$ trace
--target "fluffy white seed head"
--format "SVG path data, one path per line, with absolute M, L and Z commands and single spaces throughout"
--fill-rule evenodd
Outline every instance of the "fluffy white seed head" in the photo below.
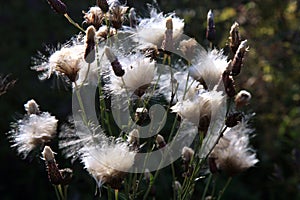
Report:
M 199 80 L 202 78 L 205 82 L 209 90 L 213 90 L 215 86 L 219 83 L 223 72 L 224 72 L 228 65 L 227 59 L 224 55 L 223 57 L 221 50 L 220 52 L 216 50 L 213 50 L 208 52 L 204 51 L 201 51 L 199 56 L 196 60 L 197 62 L 198 63 L 189 68 L 190 74 L 195 80 Z
M 161 46 L 162 42 L 163 41 L 166 28 L 166 21 L 168 17 L 172 17 L 173 33 L 173 39 L 176 40 L 183 32 L 184 23 L 182 19 L 176 17 L 172 14 L 165 15 L 162 13 L 157 13 L 157 9 L 152 9 L 150 13 L 150 18 L 141 19 L 139 25 L 138 25 L 136 30 L 138 41 L 142 43 L 151 43 L 158 46 Z
M 210 157 L 213 158 L 217 168 L 225 172 L 231 176 L 239 173 L 255 165 L 258 161 L 255 153 L 249 146 L 249 136 L 253 131 L 252 129 L 248 128 L 246 122 L 242 121 L 236 126 L 232 128 L 225 132 L 223 137 L 219 141 L 211 153 Z
M 14 129 L 9 132 L 11 138 L 14 143 L 11 147 L 16 147 L 19 154 L 25 157 L 35 148 L 38 146 L 48 142 L 55 137 L 56 133 L 57 125 L 58 120 L 53 116 L 51 116 L 48 112 L 44 112 L 38 115 L 34 114 L 27 116 L 13 124 Z
M 100 146 L 86 146 L 82 148 L 82 156 L 81 158 L 88 172 L 94 177 L 100 187 L 104 182 L 114 187 L 116 182 L 120 182 L 123 178 L 123 177 L 133 165 L 136 153 L 133 151 L 129 151 L 129 147 L 128 147 L 127 143 L 113 143 L 109 144 L 103 144 Z

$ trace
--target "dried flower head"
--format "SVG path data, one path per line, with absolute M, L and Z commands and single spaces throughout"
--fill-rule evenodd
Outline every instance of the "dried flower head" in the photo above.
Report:
M 95 58 L 95 37 L 96 31 L 94 27 L 95 26 L 89 26 L 86 31 L 86 47 L 85 51 L 84 58 L 87 63 L 91 63 L 94 62 Z
M 217 87 L 221 79 L 223 71 L 224 72 L 228 65 L 227 58 L 223 55 L 222 51 L 213 50 L 208 52 L 204 51 L 200 51 L 199 55 L 196 59 L 197 63 L 189 68 L 190 74 L 194 79 L 200 81 L 205 86 L 207 86 L 203 88 L 210 90 L 213 90 L 216 85 Z
M 207 15 L 207 25 L 206 36 L 207 40 L 210 40 L 208 41 L 213 42 L 215 40 L 216 34 L 215 26 L 214 21 L 214 16 L 212 10 L 209 10 L 209 11 Z
M 214 148 L 209 157 L 212 158 L 217 169 L 223 171 L 229 175 L 232 176 L 241 172 L 255 165 L 259 161 L 256 159 L 256 155 L 253 151 L 249 146 L 249 135 L 254 131 L 247 127 L 247 121 L 242 121 L 241 123 L 225 132 L 223 136 L 220 139 L 218 143 Z
M 62 1 L 58 0 L 47 0 L 47 1 L 53 10 L 59 14 L 62 14 L 63 15 L 67 13 L 67 8 L 66 6 Z
M 14 143 L 11 147 L 16 147 L 19 154 L 26 158 L 29 153 L 36 147 L 44 144 L 49 142 L 56 134 L 57 122 L 59 121 L 53 116 L 52 116 L 47 112 L 43 112 L 35 114 L 31 114 L 26 115 L 21 119 L 16 122 L 11 124 L 12 130 L 8 133 L 10 137 Z M 32 100 L 25 104 L 25 108 L 27 112 L 31 111 L 28 105 L 33 104 Z M 34 112 L 37 107 L 38 110 L 38 106 L 36 103 L 35 107 Z
M 83 57 L 85 50 L 85 48 L 83 44 L 71 44 L 73 45 L 66 44 L 65 46 L 51 54 L 51 56 L 47 59 L 46 60 L 43 56 L 41 61 L 36 61 L 36 66 L 33 66 L 32 69 L 43 73 L 38 77 L 42 80 L 50 78 L 52 74 L 59 76 L 67 77 L 69 81 L 74 82 L 75 82 L 77 78 L 78 72 L 83 64 Z
M 249 104 L 249 102 L 251 99 L 251 95 L 248 91 L 244 90 L 242 90 L 236 95 L 235 99 L 235 103 L 237 108 L 239 108 L 244 106 L 248 104 Z
M 122 142 L 118 143 L 112 142 L 104 142 L 99 146 L 84 146 L 81 150 L 82 154 L 81 158 L 88 172 L 93 176 L 97 183 L 99 187 L 105 183 L 116 189 L 120 188 L 123 179 L 129 169 L 133 166 L 136 152 L 129 150 L 127 143 Z
M 85 23 L 89 25 L 93 25 L 96 29 L 99 29 L 101 26 L 105 16 L 103 13 L 103 12 L 99 7 L 95 6 L 96 7 L 91 7 L 88 12 L 84 12 L 83 10 L 84 18 L 84 22 L 82 23 Z
M 113 28 L 118 29 L 122 28 L 123 23 L 125 19 L 125 15 L 128 9 L 129 8 L 124 6 L 118 5 L 114 5 L 116 6 L 111 6 L 109 16 L 110 23 L 111 23 Z

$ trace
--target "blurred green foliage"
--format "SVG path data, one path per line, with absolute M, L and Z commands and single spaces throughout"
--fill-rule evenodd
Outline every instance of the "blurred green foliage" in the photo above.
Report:
M 242 73 L 236 80 L 236 85 L 241 89 L 247 89 L 254 95 L 249 110 L 257 113 L 253 125 L 256 129 L 256 137 L 252 140 L 260 161 L 259 165 L 234 178 L 223 199 L 300 199 L 300 80 L 300 1 L 292 0 L 283 1 L 275 0 L 243 0 L 235 1 L 197 0 L 165 1 L 160 0 L 158 4 L 161 10 L 165 12 L 175 11 L 179 16 L 185 19 L 185 33 L 191 37 L 196 38 L 199 43 L 206 47 L 205 35 L 207 10 L 213 9 L 217 33 L 217 44 L 219 48 L 225 47 L 228 41 L 228 35 L 230 27 L 234 21 L 239 22 L 242 39 L 248 39 L 250 50 L 247 55 Z M 38 159 L 21 160 L 9 146 L 5 133 L 9 131 L 9 123 L 18 117 L 18 113 L 23 114 L 23 103 L 34 97 L 40 105 L 42 110 L 46 110 L 57 116 L 62 124 L 71 112 L 71 98 L 70 93 L 59 80 L 40 82 L 36 73 L 30 70 L 31 57 L 36 55 L 38 51 L 44 51 L 44 45 L 63 43 L 78 31 L 61 16 L 52 11 L 45 0 L 2 1 L 0 9 L 1 34 L 2 38 L 0 42 L 0 74 L 12 74 L 12 77 L 18 80 L 14 88 L 10 89 L 7 94 L 0 96 L 0 110 L 2 114 L 0 124 L 0 154 L 1 162 L 0 199 L 56 199 L 52 186 L 48 181 L 43 161 Z M 95 188 L 91 177 L 84 172 L 80 163 L 76 163 L 73 167 L 75 172 L 74 180 L 70 187 L 71 199 L 93 199 Z M 76 1 L 65 0 L 70 14 L 78 23 L 82 21 L 82 11 L 93 5 L 94 1 Z M 152 1 L 128 0 L 128 4 L 137 8 L 139 15 L 146 16 L 147 10 L 145 3 Z M 171 177 L 164 177 L 162 172 L 160 180 L 162 184 L 156 186 L 157 193 L 166 198 L 164 191 L 170 190 L 170 186 L 165 185 Z M 64 167 L 71 167 L 70 163 L 64 161 L 62 157 L 58 155 L 58 162 Z M 222 183 L 226 179 L 218 179 Z

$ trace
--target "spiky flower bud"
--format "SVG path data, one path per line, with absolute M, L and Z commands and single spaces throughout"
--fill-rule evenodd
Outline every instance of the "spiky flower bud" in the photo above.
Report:
M 251 95 L 248 91 L 244 90 L 242 90 L 236 95 L 235 99 L 235 103 L 237 108 L 243 107 L 244 106 L 248 104 L 251 99 Z
M 231 75 L 235 76 L 239 74 L 241 70 L 241 68 L 243 65 L 244 56 L 246 52 L 247 50 L 248 52 L 247 41 L 248 40 L 245 40 L 241 42 L 238 48 L 238 50 L 237 50 L 233 60 L 231 63 L 232 71 L 231 70 Z
M 230 72 L 229 70 L 225 70 L 222 75 L 222 79 L 224 86 L 226 94 L 230 97 L 234 97 L 236 93 L 234 85 L 234 81 L 232 77 L 230 76 Z
M 91 63 L 94 62 L 95 58 L 95 37 L 96 31 L 94 27 L 95 26 L 90 26 L 87 28 L 86 35 L 86 47 L 85 51 L 84 58 L 87 63 Z
M 215 26 L 214 21 L 214 16 L 212 10 L 209 10 L 209 11 L 207 15 L 207 24 L 206 37 L 208 41 L 213 42 L 215 40 L 216 34 Z
M 182 150 L 182 159 L 186 162 L 190 162 L 191 160 L 194 155 L 194 150 L 190 148 L 185 146 Z
M 233 22 L 235 23 L 231 26 L 229 39 L 230 43 L 230 48 L 232 53 L 235 54 L 239 46 L 241 41 L 239 31 L 239 24 L 237 22 Z
M 125 74 L 125 72 L 122 68 L 122 66 L 118 60 L 118 59 L 115 55 L 111 49 L 111 48 L 106 46 L 104 50 L 106 56 L 111 63 L 111 65 L 116 76 L 121 77 Z
M 130 146 L 130 150 L 136 150 L 138 149 L 140 144 L 139 139 L 139 133 L 138 129 L 133 129 L 128 135 L 128 137 L 127 142 L 128 142 Z
M 54 153 L 50 147 L 49 146 L 45 146 L 42 153 L 43 157 L 46 162 L 55 162 L 54 159 L 55 161 Z
M 159 134 L 158 134 L 156 138 L 157 147 L 160 149 L 166 146 L 166 143 L 163 136 Z
M 185 146 L 182 150 L 181 156 L 183 161 L 183 166 L 184 170 L 183 177 L 187 177 L 191 176 L 191 175 L 193 171 L 193 166 L 191 165 L 191 161 L 194 155 L 194 150 L 190 148 Z
M 129 17 L 130 27 L 135 28 L 137 25 L 137 20 L 136 13 L 134 8 L 131 8 L 129 12 Z
M 109 6 L 106 0 L 97 0 L 96 3 L 97 6 L 100 7 L 101 10 L 105 13 L 107 13 L 109 10 Z
M 49 146 L 45 146 L 43 151 L 42 154 L 45 161 L 48 173 L 48 177 L 50 182 L 55 185 L 68 185 L 70 182 L 73 175 L 73 171 L 72 170 L 68 168 L 62 169 L 61 170 L 59 169 L 55 159 L 54 154 L 55 154 Z
M 26 110 L 28 115 L 35 114 L 36 114 L 40 113 L 39 106 L 33 99 L 31 100 L 30 100 L 25 104 L 24 105 L 25 110 Z
M 47 1 L 53 10 L 59 14 L 62 14 L 63 15 L 67 13 L 67 8 L 66 6 L 62 1 L 58 0 L 47 0 Z

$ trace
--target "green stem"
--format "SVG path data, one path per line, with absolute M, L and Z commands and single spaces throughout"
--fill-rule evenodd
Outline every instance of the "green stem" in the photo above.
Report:
M 219 193 L 217 200 L 220 200 L 225 191 L 229 185 L 232 180 L 232 177 L 229 177 L 225 185 L 221 191 Z
M 201 199 L 204 200 L 205 200 L 205 197 L 207 193 L 208 189 L 209 186 L 212 178 L 212 174 L 210 174 L 208 178 L 208 180 L 205 187 L 203 194 Z
M 53 185 L 55 190 L 56 196 L 58 200 L 61 200 L 60 193 L 59 195 L 58 189 L 56 185 Z
M 85 33 L 85 31 L 82 27 L 78 26 L 80 25 L 78 24 L 72 20 L 70 16 L 66 13 L 65 15 L 64 13 L 65 18 L 72 24 L 83 32 Z
M 119 193 L 118 189 L 116 189 L 114 190 L 115 194 L 115 200 L 118 200 Z

